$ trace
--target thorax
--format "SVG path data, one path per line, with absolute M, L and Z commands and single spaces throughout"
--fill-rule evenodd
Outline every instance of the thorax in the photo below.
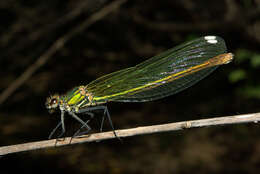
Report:
M 94 106 L 105 102 L 96 102 L 94 99 L 94 95 L 87 91 L 87 90 L 84 86 L 80 86 L 74 88 L 65 95 L 62 98 L 60 105 L 60 109 L 62 110 L 62 109 L 69 112 L 71 111 L 73 112 L 77 112 L 82 108 Z

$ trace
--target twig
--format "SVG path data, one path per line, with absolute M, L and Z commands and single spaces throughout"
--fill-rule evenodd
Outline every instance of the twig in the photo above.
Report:
M 73 30 L 58 39 L 51 45 L 49 49 L 40 56 L 35 63 L 34 63 L 25 71 L 15 80 L 1 93 L 0 98 L 0 104 L 1 104 L 18 88 L 28 79 L 29 79 L 34 72 L 40 67 L 44 65 L 47 61 L 50 58 L 59 50 L 63 47 L 65 43 L 71 39 L 71 38 L 96 22 L 107 16 L 108 14 L 117 9 L 124 3 L 127 1 L 125 0 L 116 0 L 118 1 L 114 1 L 89 17 L 86 21 L 81 24 L 73 29 Z
M 232 116 L 218 117 L 214 118 L 186 121 L 159 125 L 147 126 L 121 130 L 116 130 L 117 137 L 127 137 L 139 135 L 149 134 L 162 132 L 175 131 L 185 129 L 201 127 L 214 126 L 232 124 L 251 123 L 249 122 L 258 123 L 260 120 L 260 113 L 254 113 L 252 114 L 248 114 Z M 28 143 L 15 145 L 6 146 L 0 147 L 0 155 L 4 155 L 14 153 L 39 149 L 47 148 L 51 147 L 55 147 L 56 140 L 55 139 L 51 140 L 48 140 Z M 56 147 L 68 145 L 72 144 L 76 144 L 88 142 L 101 142 L 99 141 L 115 138 L 115 137 L 112 131 L 108 132 L 98 133 L 73 138 L 71 142 L 71 137 L 67 137 L 63 140 L 57 142 Z

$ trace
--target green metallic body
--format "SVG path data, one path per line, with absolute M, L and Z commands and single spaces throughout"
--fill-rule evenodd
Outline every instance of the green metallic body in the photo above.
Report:
M 94 97 L 90 100 L 87 96 L 82 95 L 78 86 L 69 92 L 62 98 L 63 103 L 67 103 L 71 107 L 77 107 L 76 110 L 85 107 L 97 105 L 105 103 L 109 101 L 126 102 L 144 102 L 159 99 L 179 92 L 191 86 L 208 75 L 217 68 L 218 65 L 209 65 L 204 63 L 218 55 L 226 53 L 226 46 L 224 40 L 219 37 L 215 37 L 216 43 L 210 43 L 203 37 L 192 41 L 187 42 L 151 58 L 148 60 L 135 66 L 112 73 L 99 78 L 84 87 L 84 92 Z M 204 64 L 206 66 L 200 66 Z
M 46 106 L 50 111 L 59 108 L 61 112 L 61 121 L 52 132 L 49 137 L 50 139 L 58 127 L 62 126 L 62 130 L 61 137 L 65 132 L 64 115 L 65 111 L 82 124 L 82 126 L 74 135 L 79 135 L 81 128 L 86 128 L 88 132 L 91 128 L 87 124 L 89 120 L 85 122 L 78 117 L 75 113 L 84 113 L 90 115 L 93 119 L 93 110 L 102 109 L 109 120 L 111 126 L 114 130 L 113 125 L 107 108 L 108 107 L 101 105 L 110 101 L 121 102 L 144 102 L 159 99 L 179 92 L 193 85 L 211 73 L 220 65 L 229 63 L 233 58 L 233 53 L 226 53 L 226 46 L 224 40 L 217 36 L 206 36 L 185 43 L 168 50 L 141 63 L 133 67 L 127 68 L 101 77 L 84 86 L 76 87 L 63 96 L 55 95 L 48 98 L 47 97 Z M 104 118 L 101 125 L 101 131 L 103 124 Z

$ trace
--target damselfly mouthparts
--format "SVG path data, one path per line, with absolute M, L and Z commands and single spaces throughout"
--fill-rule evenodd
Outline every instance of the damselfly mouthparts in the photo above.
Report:
M 88 114 L 92 117 L 94 116 L 93 111 L 100 109 L 104 111 L 104 114 L 102 118 L 101 131 L 105 116 L 107 117 L 113 130 L 114 130 L 112 122 L 107 108 L 104 104 L 111 101 L 120 102 L 144 102 L 159 99 L 179 92 L 191 86 L 208 75 L 216 69 L 219 65 L 226 64 L 232 61 L 233 57 L 233 53 L 226 53 L 227 49 L 224 40 L 217 36 L 206 36 L 182 44 L 166 51 L 143 62 L 135 66 L 112 73 L 101 77 L 84 86 L 75 87 L 65 95 L 54 95 L 47 98 L 46 107 L 51 111 L 59 108 L 61 112 L 61 121 L 52 132 L 49 137 L 50 139 L 54 133 L 61 125 L 62 129 L 61 137 L 65 133 L 64 114 L 67 113 L 81 123 L 82 127 L 73 135 L 79 135 L 82 128 L 86 128 L 88 132 L 91 129 L 88 124 L 89 120 L 85 122 L 76 115 L 80 113 Z

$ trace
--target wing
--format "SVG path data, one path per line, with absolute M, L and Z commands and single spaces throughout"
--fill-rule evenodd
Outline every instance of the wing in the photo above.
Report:
M 166 51 L 143 62 L 135 66 L 112 73 L 99 78 L 87 85 L 87 89 L 94 97 L 94 101 L 110 101 L 133 102 L 140 102 L 149 101 L 165 97 L 181 91 L 191 86 L 208 75 L 217 68 L 218 65 L 227 63 L 229 62 L 222 62 L 222 57 L 217 56 L 226 53 L 226 46 L 224 41 L 222 38 L 215 36 L 205 36 L 180 45 Z

